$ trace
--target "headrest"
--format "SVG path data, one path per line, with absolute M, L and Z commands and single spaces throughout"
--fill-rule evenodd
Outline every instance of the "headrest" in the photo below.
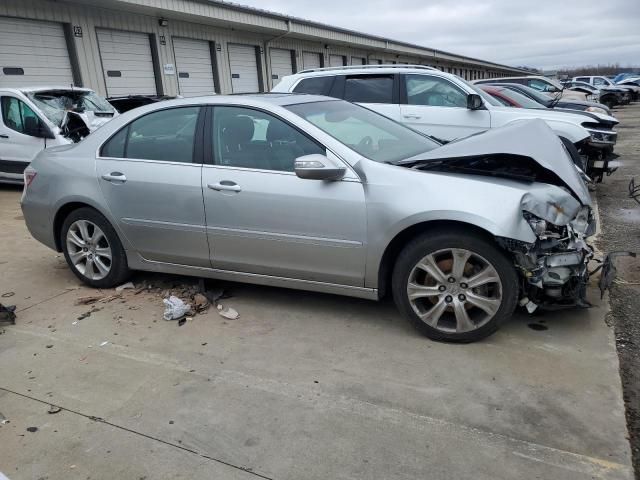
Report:
M 254 132 L 254 122 L 250 117 L 243 115 L 237 116 L 226 118 L 226 125 L 223 131 L 223 139 L 229 144 L 233 144 L 237 145 L 249 142 L 253 138 Z
M 273 120 L 269 122 L 266 133 L 266 139 L 268 142 L 281 141 L 295 141 L 295 130 L 291 127 L 283 122 L 278 120 Z

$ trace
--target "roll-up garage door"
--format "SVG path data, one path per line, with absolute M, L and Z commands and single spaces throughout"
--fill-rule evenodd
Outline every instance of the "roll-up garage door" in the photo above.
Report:
M 108 96 L 114 96 L 144 94 L 157 94 L 156 83 L 149 34 L 112 30 L 97 29 L 97 35 L 103 70 Z
M 344 66 L 345 64 L 345 60 L 343 56 L 341 55 L 330 55 L 329 59 L 329 63 L 331 67 L 337 67 Z
M 0 16 L 0 87 L 20 87 L 38 85 L 69 86 L 74 82 L 71 65 L 62 24 L 56 23 L 28 20 Z
M 232 89 L 233 93 L 251 93 L 260 91 L 260 85 L 258 73 L 258 67 L 255 47 L 247 45 L 229 44 L 228 48 L 229 62 L 232 80 Z
M 181 96 L 188 97 L 203 95 L 213 95 L 215 92 L 215 86 L 210 45 L 211 44 L 207 41 L 173 37 L 173 44 L 175 58 L 179 92 Z
M 304 69 L 314 69 L 321 68 L 322 65 L 320 53 L 308 52 L 303 52 L 303 63 Z
M 272 81 L 272 85 L 276 86 L 281 80 L 285 76 L 293 74 L 292 51 L 290 50 L 271 48 L 270 51 L 270 58 Z
M 359 57 L 352 57 L 351 60 L 351 64 L 354 65 L 365 65 L 366 63 L 366 62 L 365 58 Z

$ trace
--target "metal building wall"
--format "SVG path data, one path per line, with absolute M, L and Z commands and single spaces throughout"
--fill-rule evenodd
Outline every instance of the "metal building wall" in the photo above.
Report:
M 264 29 L 287 31 L 286 21 L 267 16 L 234 11 L 214 4 L 199 3 L 188 0 L 162 0 L 160 8 L 175 12 L 183 12 L 185 19 L 177 20 L 169 18 L 167 27 L 159 26 L 157 8 L 153 15 L 140 12 L 101 8 L 100 3 L 84 4 L 61 1 L 53 2 L 46 0 L 1 0 L 0 5 L 0 16 L 5 16 L 53 21 L 69 24 L 82 30 L 82 36 L 72 37 L 83 85 L 94 89 L 104 95 L 106 91 L 95 28 L 111 29 L 153 34 L 161 73 L 158 84 L 166 95 L 177 95 L 177 75 L 165 74 L 162 67 L 167 64 L 176 65 L 172 43 L 173 36 L 216 42 L 216 63 L 221 93 L 231 93 L 231 79 L 227 44 L 232 43 L 258 46 L 261 53 L 261 75 L 266 90 L 271 86 L 268 51 L 270 47 L 294 50 L 298 70 L 302 69 L 302 51 L 318 52 L 324 56 L 325 65 L 329 64 L 329 55 L 344 55 L 349 60 L 352 56 L 375 59 L 382 59 L 384 63 L 411 63 L 432 65 L 438 67 L 473 68 L 479 72 L 478 77 L 498 76 L 498 72 L 474 63 L 466 64 L 452 55 L 403 46 L 401 51 L 393 50 L 400 47 L 391 42 L 365 38 L 343 32 L 336 32 L 310 25 L 293 24 L 289 35 L 251 32 L 237 27 L 250 22 Z M 187 20 L 187 18 L 214 17 L 222 26 L 214 26 Z M 144 0 L 126 0 L 126 4 L 138 4 L 140 9 L 158 5 L 158 1 Z M 308 40 L 296 38 L 296 34 L 303 34 L 313 38 Z M 343 45 L 344 40 L 352 40 L 357 46 Z

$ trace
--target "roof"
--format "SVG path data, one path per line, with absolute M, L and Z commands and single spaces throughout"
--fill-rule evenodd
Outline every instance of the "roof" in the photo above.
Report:
M 93 90 L 88 88 L 79 87 L 63 86 L 28 86 L 26 87 L 14 88 L 4 87 L 0 87 L 0 90 L 7 92 L 18 93 L 34 92 L 45 91 L 74 91 L 93 92 Z
M 351 66 L 329 67 L 303 70 L 294 74 L 289 75 L 284 78 L 308 77 L 341 74 L 374 74 L 411 73 L 430 73 L 450 77 L 457 77 L 456 75 L 444 72 L 436 68 L 420 65 L 390 64 L 392 65 L 373 65 Z
M 453 56 L 462 61 L 479 62 L 491 65 L 497 68 L 504 69 L 523 71 L 522 69 L 485 60 L 461 55 L 446 51 L 408 42 L 401 41 L 380 36 L 361 32 L 341 27 L 338 27 L 298 17 L 287 15 L 260 8 L 243 5 L 225 0 L 195 0 L 204 3 L 208 3 L 234 10 L 240 12 L 244 12 L 252 14 L 257 14 L 273 18 L 279 20 L 297 22 L 295 23 L 326 29 L 331 31 L 360 36 L 366 38 L 384 42 L 392 42 L 397 45 L 424 50 L 430 50 L 437 59 L 438 54 Z

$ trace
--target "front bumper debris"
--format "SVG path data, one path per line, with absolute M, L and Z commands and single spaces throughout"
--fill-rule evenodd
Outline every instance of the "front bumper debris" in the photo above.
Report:
M 601 294 L 601 298 L 603 298 L 605 293 L 612 285 L 617 275 L 617 269 L 614 262 L 615 258 L 622 256 L 636 257 L 636 253 L 628 251 L 618 251 L 616 252 L 611 252 L 605 256 L 601 266 L 595 270 L 601 269 L 601 275 L 598 284 Z

